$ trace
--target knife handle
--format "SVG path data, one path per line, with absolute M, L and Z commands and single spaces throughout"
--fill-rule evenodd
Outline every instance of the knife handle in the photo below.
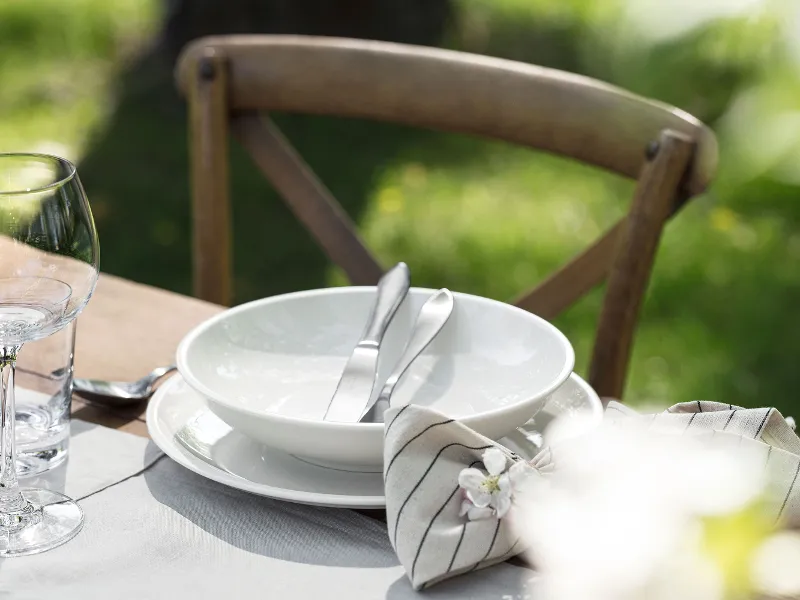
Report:
M 391 321 L 410 288 L 410 272 L 406 263 L 400 262 L 382 276 L 377 285 L 377 298 L 365 331 L 361 341 L 378 347 Z

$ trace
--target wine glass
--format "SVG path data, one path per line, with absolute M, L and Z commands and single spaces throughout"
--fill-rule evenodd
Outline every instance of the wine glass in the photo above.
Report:
M 98 240 L 88 201 L 73 164 L 61 158 L 38 154 L 0 154 L 0 557 L 38 553 L 60 545 L 77 534 L 83 523 L 83 512 L 76 503 L 63 494 L 50 490 L 20 487 L 17 480 L 15 446 L 14 368 L 17 355 L 25 343 L 49 336 L 65 326 L 83 309 L 93 292 L 98 276 Z

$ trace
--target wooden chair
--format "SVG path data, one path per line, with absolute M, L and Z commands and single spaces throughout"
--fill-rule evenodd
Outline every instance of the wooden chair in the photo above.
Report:
M 629 213 L 586 250 L 531 291 L 516 299 L 517 305 L 550 320 L 606 278 L 607 288 L 598 326 L 588 381 L 602 397 L 621 397 L 638 315 L 664 223 L 687 199 L 705 190 L 716 168 L 717 150 L 713 132 L 688 114 L 585 77 L 511 61 L 432 48 L 347 39 L 276 35 L 204 37 L 186 46 L 178 62 L 177 81 L 190 106 L 195 292 L 198 297 L 222 304 L 230 303 L 231 276 L 228 138 L 231 131 L 331 260 L 342 268 L 354 285 L 374 285 L 383 270 L 361 241 L 351 220 L 273 123 L 261 112 L 270 110 L 371 119 L 499 139 L 569 157 L 638 180 Z

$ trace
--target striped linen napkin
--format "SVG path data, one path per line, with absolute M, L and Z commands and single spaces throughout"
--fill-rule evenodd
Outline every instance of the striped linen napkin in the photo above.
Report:
M 779 518 L 790 528 L 800 527 L 800 440 L 792 427 L 776 408 L 746 409 L 729 404 L 699 400 L 675 405 L 660 414 L 640 415 L 628 407 L 613 401 L 606 408 L 606 420 L 614 423 L 638 421 L 655 433 L 701 436 L 707 437 L 715 444 L 730 444 L 732 452 L 737 452 L 737 459 L 754 459 L 763 465 L 763 474 L 770 487 L 767 501 L 771 503 L 766 509 L 773 511 L 776 522 Z
M 459 484 L 459 474 L 468 467 L 492 472 L 484 462 L 487 450 L 497 448 L 506 459 L 506 474 L 516 463 L 530 464 L 540 474 L 559 467 L 551 462 L 552 452 L 546 447 L 529 463 L 516 454 L 458 422 L 426 407 L 410 405 L 387 410 L 384 445 L 384 476 L 388 533 L 392 544 L 414 588 L 418 590 L 463 573 L 487 567 L 510 558 L 526 550 L 528 545 L 514 527 L 513 518 L 487 518 L 472 521 L 464 513 L 464 490 Z M 765 469 L 775 487 L 775 515 L 784 519 L 791 526 L 800 526 L 800 438 L 775 408 L 748 409 L 707 401 L 677 404 L 661 413 L 643 415 L 613 401 L 606 409 L 606 422 L 614 426 L 624 421 L 643 422 L 656 433 L 713 436 L 715 444 L 726 439 L 749 451 L 763 454 Z

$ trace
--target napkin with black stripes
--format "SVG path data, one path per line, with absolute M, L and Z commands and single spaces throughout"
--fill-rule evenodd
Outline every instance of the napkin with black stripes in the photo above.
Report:
M 387 410 L 384 445 L 384 476 L 388 533 L 392 544 L 414 588 L 419 590 L 454 576 L 493 565 L 523 552 L 528 546 L 513 526 L 513 518 L 470 520 L 461 514 L 463 492 L 458 483 L 459 472 L 468 467 L 484 468 L 480 459 L 488 448 L 497 447 L 503 451 L 510 465 L 523 459 L 516 454 L 458 422 L 426 407 L 410 405 Z M 800 526 L 800 438 L 775 408 L 746 409 L 716 402 L 697 401 L 675 405 L 661 413 L 642 415 L 619 403 L 610 402 L 605 421 L 618 422 L 622 419 L 641 420 L 655 432 L 680 435 L 707 434 L 720 438 L 736 440 L 737 446 L 746 445 L 751 451 L 763 453 L 765 469 L 775 484 L 784 487 L 776 495 L 775 513 L 791 525 Z M 541 471 L 558 467 L 549 463 L 551 452 L 546 447 L 530 462 Z
M 693 401 L 675 405 L 661 413 L 641 415 L 624 405 L 614 402 L 609 403 L 606 412 L 606 421 L 617 422 L 638 421 L 655 434 L 693 435 L 706 437 L 718 445 L 729 443 L 731 452 L 736 452 L 737 460 L 754 459 L 763 466 L 762 474 L 769 485 L 766 510 L 772 511 L 775 520 L 780 520 L 789 528 L 800 528 L 800 439 L 787 421 L 777 409 L 769 407 L 749 409 L 711 401 Z

